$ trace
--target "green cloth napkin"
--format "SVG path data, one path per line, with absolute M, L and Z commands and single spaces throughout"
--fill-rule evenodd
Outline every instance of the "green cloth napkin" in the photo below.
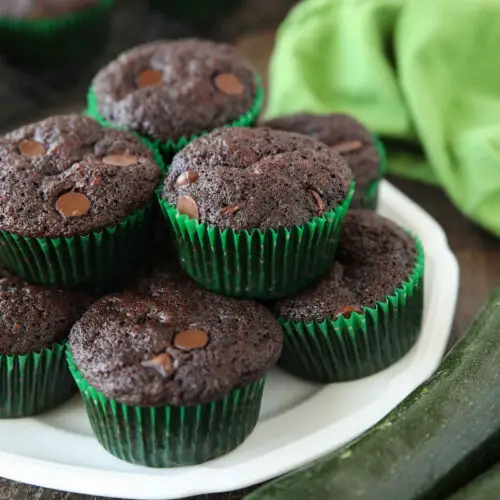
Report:
M 338 111 L 352 114 L 384 138 L 389 146 L 389 171 L 432 183 L 439 183 L 461 211 L 492 232 L 500 234 L 500 0 L 303 0 L 289 15 L 279 30 L 271 64 L 268 115 L 273 116 L 301 111 L 324 113 Z

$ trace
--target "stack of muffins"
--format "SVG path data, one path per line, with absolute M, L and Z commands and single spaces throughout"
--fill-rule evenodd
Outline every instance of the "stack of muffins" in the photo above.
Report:
M 256 126 L 263 99 L 260 80 L 253 67 L 228 46 L 200 40 L 150 43 L 125 53 L 98 73 L 89 90 L 86 116 L 57 116 L 16 130 L 0 138 L 0 260 L 6 269 L 0 282 L 0 366 L 2 382 L 0 416 L 6 418 L 33 415 L 64 402 L 78 387 L 97 439 L 111 454 L 135 464 L 160 467 L 198 464 L 233 450 L 250 434 L 258 419 L 266 373 L 277 363 L 295 376 L 322 383 L 352 380 L 382 370 L 405 354 L 417 340 L 422 317 L 423 249 L 416 237 L 375 213 L 379 182 L 385 168 L 382 145 L 357 121 L 344 115 L 286 117 Z

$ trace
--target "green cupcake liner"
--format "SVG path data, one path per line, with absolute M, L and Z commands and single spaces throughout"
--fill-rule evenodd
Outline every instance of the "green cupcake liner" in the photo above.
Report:
M 184 215 L 162 198 L 162 187 L 157 188 L 157 197 L 165 219 L 171 228 L 178 257 L 183 268 L 197 283 L 208 289 L 227 296 L 268 300 L 293 295 L 316 281 L 330 269 L 337 249 L 341 225 L 350 203 L 354 190 L 353 182 L 349 192 L 343 203 L 325 214 L 299 226 L 262 230 L 257 229 L 236 231 L 231 229 L 222 230 L 214 226 L 199 222 Z
M 160 11 L 171 18 L 193 23 L 214 21 L 236 10 L 239 6 L 243 5 L 243 0 L 150 0 L 150 6 L 155 9 Z
M 263 105 L 264 95 L 260 77 L 259 75 L 255 74 L 256 84 L 256 94 L 255 99 L 249 111 L 242 115 L 237 119 L 232 122 L 225 125 L 225 127 L 250 127 L 254 125 L 258 122 L 259 115 Z M 152 140 L 149 138 L 144 138 L 153 149 L 158 149 L 163 157 L 165 164 L 169 163 L 176 152 L 180 151 L 195 139 L 210 132 L 210 129 L 199 134 L 194 134 L 189 137 L 185 137 L 175 140 L 169 140 L 165 142 Z M 106 127 L 111 127 L 132 132 L 141 137 L 143 137 L 133 131 L 123 127 L 117 127 L 103 117 L 99 112 L 97 100 L 94 90 L 90 86 L 87 96 L 87 108 L 84 113 L 88 116 L 93 118 Z
M 68 348 L 67 353 L 68 363 L 85 404 L 92 429 L 99 443 L 110 453 L 118 458 L 131 463 L 151 467 L 174 467 L 200 464 L 228 453 L 241 444 L 249 435 L 256 425 L 260 410 L 265 378 L 244 387 L 234 389 L 224 398 L 213 402 L 190 406 L 144 407 L 126 405 L 107 398 L 89 384 L 78 370 Z
M 414 269 L 409 279 L 383 301 L 378 301 L 374 307 L 365 307 L 362 313 L 353 313 L 348 317 L 340 316 L 336 319 L 327 318 L 322 321 L 303 322 L 287 320 L 281 316 L 278 320 L 284 331 L 284 347 L 279 364 L 283 369 L 304 379 L 324 383 L 347 381 L 368 376 L 390 366 L 408 352 L 418 339 L 422 321 L 423 301 L 424 251 L 419 239 L 415 239 L 418 252 Z
M 52 409 L 65 402 L 75 393 L 77 389 L 67 365 L 65 357 L 65 341 L 55 343 L 38 353 L 30 353 L 22 355 L 0 355 L 0 418 L 15 418 L 32 416 Z
M 105 44 L 109 30 L 109 22 L 112 10 L 113 0 L 101 0 L 96 4 L 75 12 L 48 19 L 40 19 L 32 18 L 28 19 L 0 17 L 0 50 L 11 62 L 35 68 L 51 68 L 72 65 L 80 65 L 98 54 Z
M 376 210 L 378 205 L 379 189 L 380 182 L 386 172 L 387 168 L 387 157 L 385 149 L 383 143 L 377 138 L 375 138 L 375 144 L 380 158 L 380 162 L 379 167 L 376 178 L 366 187 L 363 198 L 362 207 L 365 209 Z
M 143 137 L 142 137 L 135 133 L 132 133 L 147 147 L 151 150 L 154 161 L 162 173 L 165 174 L 167 170 L 167 167 L 163 158 L 162 154 L 157 145 L 153 143 L 149 140 Z M 83 113 L 83 114 L 92 118 L 89 114 Z
M 73 287 L 78 286 L 93 287 L 103 291 L 113 286 L 116 280 L 127 273 L 139 261 L 151 232 L 152 216 L 152 204 L 150 203 L 144 207 L 135 211 L 118 224 L 83 236 L 47 238 L 31 238 L 6 231 L 0 231 L 0 260 L 7 270 L 32 283 L 62 287 Z

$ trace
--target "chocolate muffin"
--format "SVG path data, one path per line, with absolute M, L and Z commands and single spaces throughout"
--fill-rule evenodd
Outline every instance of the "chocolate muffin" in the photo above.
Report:
M 101 262 L 98 273 L 117 268 L 120 254 L 135 255 L 134 250 L 140 242 L 126 249 L 127 241 L 142 237 L 143 229 L 149 217 L 151 203 L 161 172 L 154 160 L 152 152 L 135 137 L 127 133 L 105 128 L 92 119 L 77 115 L 54 116 L 37 123 L 25 126 L 0 138 L 0 239 L 6 243 L 0 249 L 0 258 L 7 268 L 32 281 L 53 284 L 69 284 L 80 281 L 80 276 L 73 276 L 67 283 L 64 278 L 78 263 L 53 263 L 59 274 L 51 278 L 44 271 L 48 264 L 26 263 L 25 259 L 32 260 L 37 257 L 38 251 L 27 255 L 18 244 L 20 238 L 30 239 L 32 244 L 43 239 L 47 244 L 40 246 L 41 259 L 54 257 L 45 246 L 52 243 L 56 252 L 60 248 L 59 238 L 63 237 L 71 247 L 62 258 L 81 252 L 77 257 L 79 263 L 89 255 L 89 245 L 104 246 L 113 238 L 125 238 L 119 247 L 112 250 L 113 254 L 107 254 L 111 268 Z M 101 250 L 94 248 L 93 260 L 99 259 Z M 79 251 L 74 247 L 79 243 L 83 246 Z
M 191 406 L 218 400 L 225 397 L 233 388 L 247 385 L 260 379 L 268 369 L 276 363 L 281 352 L 282 334 L 274 319 L 263 306 L 253 302 L 230 299 L 207 292 L 189 285 L 184 291 L 181 278 L 178 283 L 167 281 L 156 293 L 156 297 L 143 297 L 127 294 L 107 296 L 94 304 L 73 327 L 70 336 L 70 349 L 76 365 L 89 384 L 109 398 L 125 404 L 141 406 Z
M 376 208 L 378 188 L 378 183 L 383 174 L 383 158 L 380 148 L 373 136 L 361 123 L 351 116 L 340 114 L 317 115 L 306 113 L 301 113 L 277 118 L 264 122 L 263 125 L 271 128 L 304 134 L 325 143 L 343 156 L 352 170 L 356 183 L 356 189 L 352 203 L 352 208 Z
M 93 305 L 74 326 L 70 334 L 71 365 L 78 385 L 86 402 L 94 432 L 102 445 L 115 456 L 138 464 L 160 467 L 200 463 L 228 452 L 241 443 L 255 426 L 258 416 L 265 374 L 278 360 L 282 346 L 282 332 L 272 316 L 264 307 L 254 302 L 233 300 L 205 292 L 171 272 L 161 280 L 155 279 L 138 294 L 120 294 L 107 296 Z
M 175 156 L 164 185 L 162 196 L 183 213 L 202 222 L 214 225 L 222 229 L 230 227 L 235 230 L 250 229 L 265 229 L 300 225 L 335 208 L 346 198 L 350 188 L 351 172 L 342 158 L 318 142 L 302 135 L 277 131 L 266 128 L 250 129 L 235 128 L 217 130 L 196 140 Z
M 178 261 L 173 254 L 168 253 L 163 255 L 154 254 L 150 262 L 145 262 L 142 268 L 135 278 L 124 291 L 128 293 L 137 294 L 144 297 L 161 298 L 173 287 L 178 288 L 182 287 L 183 292 L 186 293 L 189 289 L 189 293 L 196 294 L 200 292 L 207 293 L 196 285 L 183 271 Z
M 350 211 L 345 218 L 337 258 L 330 271 L 319 283 L 295 296 L 280 300 L 275 304 L 274 309 L 285 332 L 285 346 L 281 363 L 283 367 L 305 378 L 326 382 L 351 379 L 367 375 L 386 367 L 407 352 L 417 339 L 421 322 L 422 308 L 423 252 L 420 242 L 399 226 L 373 212 L 365 210 Z
M 64 402 L 74 393 L 76 389 L 64 357 L 64 339 L 73 323 L 90 303 L 90 297 L 79 294 L 30 285 L 14 277 L 2 277 L 0 281 L 0 357 L 2 361 L 0 365 L 0 418 L 9 418 L 33 415 L 50 409 Z
M 231 128 L 217 130 L 194 141 L 175 156 L 158 198 L 164 214 L 171 225 L 182 266 L 195 281 L 212 290 L 231 296 L 266 299 L 289 295 L 308 285 L 327 271 L 334 256 L 341 222 L 351 198 L 351 171 L 341 156 L 321 143 L 302 135 L 262 128 Z
M 220 126 L 234 125 L 250 125 L 256 121 L 262 102 L 261 90 L 255 69 L 230 46 L 208 41 L 187 39 L 172 42 L 162 41 L 139 46 L 124 53 L 98 73 L 92 83 L 88 110 L 91 115 L 107 123 L 134 131 L 150 140 L 157 141 L 167 150 L 178 150 L 194 137 Z
M 90 305 L 90 300 L 87 296 L 67 291 L 59 290 L 28 284 L 14 277 L 2 277 L 0 281 L 0 309 L 2 313 L 0 324 L 0 354 L 5 355 L 21 355 L 40 351 L 65 337 L 74 322 L 84 310 L 86 305 Z
M 277 313 L 287 319 L 305 321 L 321 320 L 327 317 L 336 318 L 346 308 L 353 308 L 360 313 L 366 307 L 373 307 L 377 301 L 384 300 L 387 295 L 391 294 L 406 281 L 414 269 L 417 252 L 415 241 L 411 235 L 391 221 L 369 211 L 349 211 L 345 218 L 336 261 L 327 276 L 314 286 L 298 295 L 278 301 L 276 305 Z
M 32 237 L 51 237 L 84 235 L 107 226 L 115 225 L 132 212 L 150 202 L 161 175 L 150 150 L 132 135 L 103 127 L 97 122 L 89 118 L 77 115 L 66 115 L 53 117 L 21 128 L 9 133 L 0 139 L 0 169 L 2 181 L 0 185 L 0 229 Z
M 7 17 L 25 19 L 50 19 L 59 16 L 77 12 L 87 8 L 98 3 L 99 0 L 24 0 L 3 0 L 0 3 L 0 17 Z
M 11 63 L 23 65 L 26 69 L 39 70 L 65 68 L 76 65 L 80 68 L 100 52 L 106 42 L 109 26 L 109 21 L 113 0 L 1 0 L 0 5 L 0 51 Z

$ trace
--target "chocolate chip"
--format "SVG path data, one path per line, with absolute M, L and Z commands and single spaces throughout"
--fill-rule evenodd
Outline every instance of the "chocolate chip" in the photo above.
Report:
M 27 157 L 32 158 L 44 155 L 46 151 L 45 146 L 39 142 L 32 140 L 24 140 L 19 143 L 18 149 L 20 153 Z
M 139 74 L 137 81 L 137 85 L 141 88 L 157 85 L 161 83 L 163 79 L 163 72 L 161 71 L 151 69 L 147 69 Z
M 158 321 L 162 324 L 170 324 L 171 322 L 171 318 L 169 314 L 165 313 L 160 313 L 158 317 Z
M 184 214 L 193 219 L 199 220 L 199 212 L 198 207 L 195 201 L 192 197 L 188 196 L 183 196 L 178 199 L 177 204 L 177 208 L 180 213 Z
M 225 216 L 228 215 L 233 215 L 235 214 L 241 209 L 239 205 L 237 204 L 232 204 L 225 207 L 220 210 L 221 215 Z
M 126 167 L 138 164 L 138 157 L 133 155 L 117 154 L 112 154 L 104 157 L 102 161 L 104 164 L 122 167 Z
M 162 353 L 151 359 L 141 362 L 141 366 L 148 368 L 152 368 L 158 371 L 161 375 L 166 376 L 170 375 L 173 370 L 173 364 L 172 359 L 170 355 L 166 353 Z
M 315 204 L 316 204 L 317 208 L 317 216 L 322 216 L 324 212 L 325 206 L 324 202 L 319 193 L 313 190 L 309 191 L 312 196 L 313 196 Z
M 176 187 L 181 187 L 192 184 L 193 183 L 197 181 L 199 177 L 199 175 L 196 171 L 190 170 L 186 170 L 179 175 L 176 180 Z
M 84 194 L 77 192 L 68 192 L 59 197 L 56 203 L 56 208 L 58 212 L 62 215 L 66 217 L 78 217 L 82 216 L 86 214 L 90 208 L 90 200 Z
M 351 141 L 346 141 L 336 144 L 330 147 L 340 154 L 344 154 L 349 153 L 355 151 L 359 149 L 363 146 L 362 142 L 358 140 L 355 140 Z
M 214 79 L 214 83 L 218 90 L 228 95 L 239 95 L 244 92 L 245 88 L 241 81 L 239 80 L 237 76 L 231 73 L 224 73 L 217 75 Z
M 207 333 L 202 330 L 193 329 L 180 332 L 174 338 L 173 344 L 177 348 L 183 350 L 188 350 L 198 349 L 202 348 L 206 346 L 208 342 L 208 337 Z
M 362 313 L 362 309 L 361 306 L 355 305 L 348 305 L 342 307 L 338 310 L 335 312 L 334 317 L 336 318 L 341 315 L 345 318 L 347 319 L 354 313 Z

